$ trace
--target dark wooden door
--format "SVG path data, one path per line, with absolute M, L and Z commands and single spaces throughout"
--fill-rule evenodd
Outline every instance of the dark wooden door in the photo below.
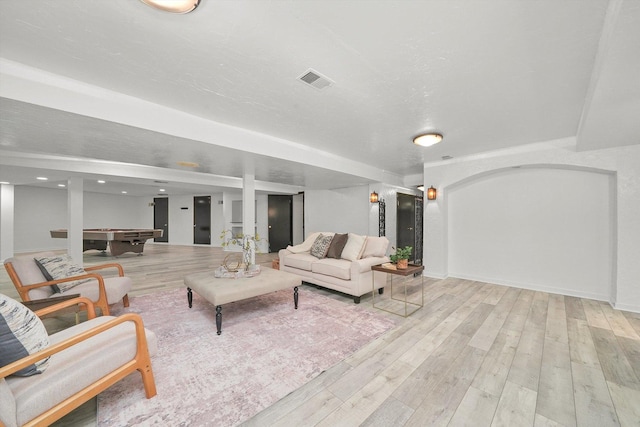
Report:
M 397 196 L 397 235 L 396 239 L 397 247 L 411 246 L 413 249 L 410 261 L 413 262 L 416 247 L 415 242 L 415 228 L 416 224 L 415 205 L 415 196 L 406 194 L 398 193 Z
M 154 242 L 168 242 L 169 237 L 168 216 L 168 197 L 162 198 L 154 198 L 154 229 L 162 229 L 163 233 L 162 237 L 154 238 Z
M 194 196 L 194 244 L 211 244 L 211 196 Z
M 269 239 L 269 252 L 276 252 L 292 244 L 292 217 L 293 213 L 292 204 L 292 196 L 288 195 L 268 195 L 268 217 Z

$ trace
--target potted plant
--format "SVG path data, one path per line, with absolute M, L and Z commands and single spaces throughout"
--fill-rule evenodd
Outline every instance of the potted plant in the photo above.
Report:
M 404 248 L 397 248 L 395 254 L 390 255 L 391 261 L 395 263 L 398 269 L 404 269 L 408 268 L 408 261 L 412 253 L 413 247 L 409 246 L 405 246 Z
M 254 255 L 256 252 L 261 253 L 257 244 L 263 240 L 256 232 L 255 236 L 239 234 L 234 235 L 231 230 L 227 229 L 222 231 L 220 236 L 221 242 L 221 246 L 224 248 L 231 246 L 239 246 L 242 248 L 243 256 L 243 262 L 245 270 L 249 270 L 253 262 Z

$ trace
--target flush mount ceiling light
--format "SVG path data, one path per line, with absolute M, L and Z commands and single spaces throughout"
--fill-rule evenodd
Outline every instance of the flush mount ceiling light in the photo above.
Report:
M 181 14 L 189 13 L 195 9 L 199 4 L 200 0 L 140 0 L 144 3 L 150 6 L 160 10 L 172 13 Z
M 200 166 L 199 164 L 195 162 L 183 161 L 179 161 L 178 160 L 177 165 L 185 167 L 196 168 L 197 168 Z
M 442 134 L 436 133 L 429 133 L 423 134 L 417 136 L 413 139 L 413 143 L 420 146 L 427 147 L 434 145 L 442 141 L 443 137 Z

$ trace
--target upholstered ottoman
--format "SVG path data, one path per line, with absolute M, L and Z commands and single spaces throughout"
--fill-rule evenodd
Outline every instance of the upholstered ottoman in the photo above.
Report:
M 191 308 L 193 299 L 192 290 L 197 292 L 201 296 L 216 307 L 216 320 L 217 334 L 221 335 L 222 311 L 221 305 L 289 288 L 294 288 L 294 308 L 298 309 L 298 287 L 303 282 L 299 275 L 268 268 L 263 268 L 258 276 L 243 278 L 215 278 L 213 271 L 194 273 L 185 277 L 184 282 L 187 287 L 187 297 L 189 308 Z

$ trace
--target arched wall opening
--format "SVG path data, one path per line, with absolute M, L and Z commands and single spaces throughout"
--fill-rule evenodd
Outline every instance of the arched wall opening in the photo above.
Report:
M 465 178 L 446 187 L 443 197 L 446 226 L 446 259 L 448 276 L 537 290 L 609 301 L 615 299 L 616 233 L 616 175 L 609 171 L 592 168 L 552 165 L 525 165 L 488 171 Z

